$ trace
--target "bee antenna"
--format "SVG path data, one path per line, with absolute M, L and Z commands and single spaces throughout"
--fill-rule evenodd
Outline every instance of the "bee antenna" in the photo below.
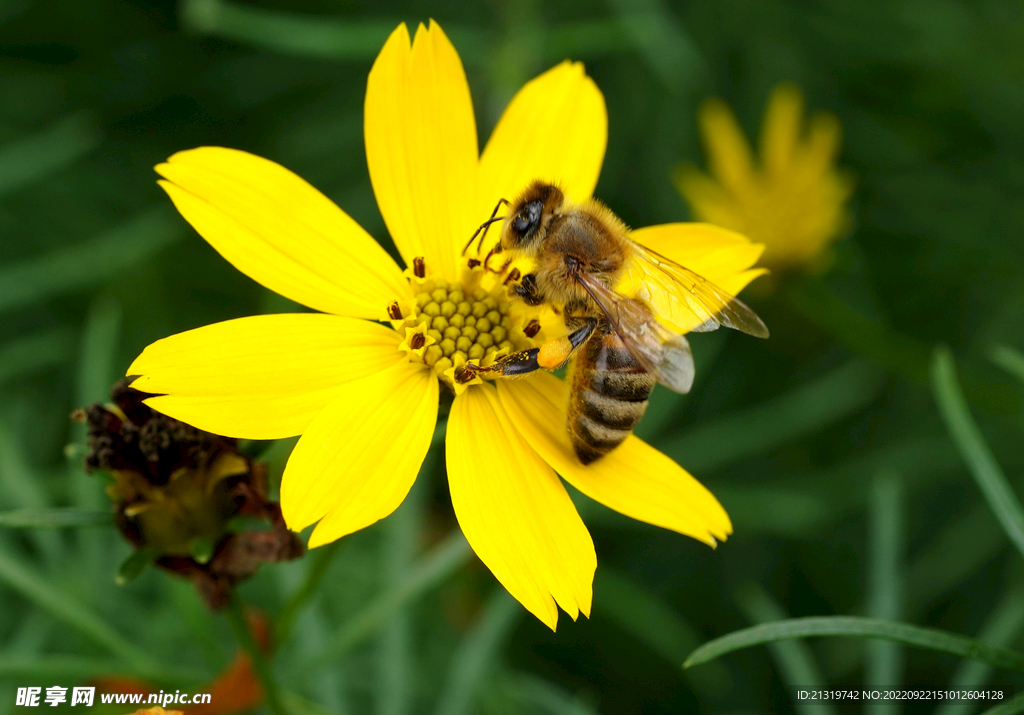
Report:
M 480 236 L 480 243 L 477 248 L 477 254 L 479 255 L 482 245 L 491 224 L 497 221 L 504 220 L 505 216 L 497 217 L 497 213 L 502 205 L 510 205 L 506 199 L 502 198 L 498 202 L 493 211 L 490 218 L 479 226 L 462 250 L 460 255 L 464 255 L 473 243 L 479 234 Z

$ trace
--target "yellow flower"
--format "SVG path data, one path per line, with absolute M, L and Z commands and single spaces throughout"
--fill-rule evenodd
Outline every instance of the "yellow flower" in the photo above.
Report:
M 479 267 L 471 270 L 459 252 L 501 197 L 515 197 L 533 178 L 558 182 L 574 200 L 589 199 L 596 184 L 606 144 L 607 122 L 603 96 L 578 63 L 564 62 L 530 82 L 512 99 L 480 157 L 470 95 L 459 56 L 437 24 L 418 29 L 412 44 L 404 24 L 390 36 L 370 72 L 365 103 L 365 143 L 372 187 L 387 227 L 409 269 L 403 271 L 350 217 L 300 178 L 268 160 L 225 148 L 201 148 L 176 154 L 156 169 L 166 180 L 161 183 L 183 216 L 232 264 L 263 285 L 322 313 L 247 317 L 200 328 L 153 343 L 129 368 L 138 389 L 162 395 L 147 400 L 153 408 L 205 430 L 234 437 L 274 439 L 302 434 L 283 475 L 281 502 L 287 525 L 298 531 L 316 522 L 309 547 L 325 544 L 376 522 L 396 509 L 409 491 L 431 442 L 442 384 L 451 389 L 454 366 L 467 360 L 488 361 L 516 346 L 534 344 L 511 318 L 505 291 L 488 286 Z M 567 386 L 547 373 L 521 379 L 458 386 L 447 422 L 446 459 L 451 498 L 460 526 L 476 553 L 514 597 L 554 630 L 559 606 L 573 617 L 590 611 L 596 557 L 592 540 L 556 472 L 585 494 L 626 515 L 714 544 L 732 532 L 729 518 L 712 495 L 676 463 L 634 436 L 590 467 L 580 465 L 566 437 Z M 749 269 L 762 250 L 734 233 L 690 223 L 637 230 L 633 237 L 697 271 L 735 294 L 761 271 Z
M 678 187 L 696 219 L 734 230 L 766 246 L 764 261 L 771 269 L 816 268 L 827 263 L 826 248 L 848 228 L 849 219 L 846 204 L 854 188 L 850 177 L 833 166 L 840 146 L 841 128 L 836 116 L 822 111 L 811 117 L 804 133 L 804 101 L 798 87 L 783 83 L 772 92 L 764 115 L 760 140 L 760 166 L 755 166 L 750 146 L 730 107 L 721 99 L 710 99 L 701 106 L 698 119 L 711 177 L 691 165 L 681 166 L 676 176 Z

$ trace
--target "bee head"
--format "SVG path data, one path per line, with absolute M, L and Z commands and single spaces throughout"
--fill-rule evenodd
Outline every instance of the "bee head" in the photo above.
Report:
M 546 232 L 548 223 L 564 202 L 564 196 L 558 186 L 535 180 L 511 206 L 504 223 L 501 241 L 502 250 L 527 249 L 539 246 Z

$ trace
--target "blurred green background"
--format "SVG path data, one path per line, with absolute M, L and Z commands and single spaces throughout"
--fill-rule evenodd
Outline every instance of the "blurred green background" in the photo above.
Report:
M 1024 626 L 1022 554 L 1013 548 L 942 421 L 928 375 L 933 344 L 948 343 L 982 434 L 1015 488 L 1020 488 L 1024 399 L 1020 381 L 996 362 L 1013 365 L 1024 345 L 1024 201 L 1024 15 L 1017 0 L 812 2 L 609 0 L 605 3 L 282 2 L 270 3 L 1 0 L 0 19 L 0 510 L 107 509 L 101 482 L 81 470 L 85 432 L 67 419 L 73 407 L 104 400 L 111 384 L 147 343 L 172 333 L 232 317 L 296 309 L 230 267 L 179 218 L 156 185 L 152 166 L 177 150 L 210 144 L 245 149 L 288 166 L 322 190 L 384 243 L 388 240 L 370 189 L 362 143 L 362 105 L 367 71 L 396 23 L 438 20 L 465 60 L 483 138 L 521 83 L 565 58 L 582 59 L 606 97 L 610 117 L 608 153 L 596 195 L 634 227 L 686 219 L 688 211 L 669 179 L 678 162 L 703 163 L 696 131 L 696 106 L 709 95 L 726 98 L 752 136 L 772 87 L 788 79 L 803 88 L 809 109 L 834 111 L 845 129 L 841 164 L 856 176 L 852 227 L 827 275 L 781 280 L 777 291 L 748 299 L 773 331 L 767 342 L 724 332 L 693 337 L 699 384 L 685 399 L 659 389 L 638 432 L 708 484 L 732 516 L 736 535 L 717 549 L 621 517 L 578 497 L 599 554 L 594 613 L 550 632 L 510 600 L 458 538 L 437 448 L 407 503 L 390 519 L 293 563 L 267 566 L 240 590 L 245 600 L 292 624 L 271 665 L 292 713 L 781 713 L 862 712 L 862 704 L 794 703 L 793 686 L 943 688 L 954 681 L 1015 692 L 1024 689 L 1024 675 L 969 670 L 951 656 L 848 638 L 748 649 L 685 671 L 680 665 L 696 645 L 759 621 L 810 615 L 873 615 L 1020 646 Z M 237 648 L 224 616 L 208 614 L 188 584 L 151 569 L 124 587 L 113 579 L 129 548 L 112 528 L 0 529 L 0 713 L 14 712 L 16 686 L 77 685 L 96 677 L 132 673 L 195 691 L 223 668 Z M 865 712 L 935 712 L 936 703 L 877 704 Z M 279 477 L 289 444 L 267 456 Z

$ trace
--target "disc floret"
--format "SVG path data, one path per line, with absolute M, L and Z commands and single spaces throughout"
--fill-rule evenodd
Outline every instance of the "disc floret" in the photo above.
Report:
M 502 287 L 489 291 L 472 284 L 478 281 L 450 282 L 441 278 L 412 278 L 416 297 L 403 309 L 391 310 L 392 325 L 406 337 L 400 347 L 414 361 L 425 363 L 439 379 L 450 387 L 455 388 L 454 371 L 469 363 L 487 367 L 501 357 L 530 344 L 521 331 L 515 329 L 509 303 Z

